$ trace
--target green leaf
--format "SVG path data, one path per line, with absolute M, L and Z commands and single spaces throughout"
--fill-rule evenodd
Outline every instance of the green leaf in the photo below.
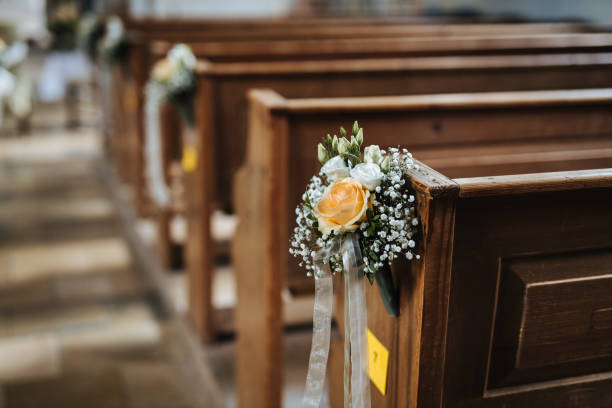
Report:
M 370 226 L 367 231 L 369 236 L 372 236 L 374 234 L 375 230 L 375 224 L 373 223 L 371 224 L 370 225 Z
M 366 274 L 366 275 L 369 281 L 370 285 L 373 285 L 375 278 L 375 274 L 371 273 L 370 273 Z
M 375 275 L 382 301 L 388 314 L 396 318 L 399 314 L 398 294 L 394 286 L 394 285 L 390 268 L 386 263 Z

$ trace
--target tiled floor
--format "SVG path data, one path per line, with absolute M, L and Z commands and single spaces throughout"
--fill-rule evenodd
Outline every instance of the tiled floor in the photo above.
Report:
M 50 125 L 28 136 L 18 137 L 5 134 L 0 140 L 0 408 L 83 408 L 169 408 L 214 407 L 219 398 L 212 385 L 193 374 L 199 370 L 192 362 L 177 320 L 165 312 L 157 294 L 145 275 L 139 272 L 129 248 L 121 233 L 119 219 L 100 176 L 100 147 L 94 132 L 85 128 L 72 132 Z

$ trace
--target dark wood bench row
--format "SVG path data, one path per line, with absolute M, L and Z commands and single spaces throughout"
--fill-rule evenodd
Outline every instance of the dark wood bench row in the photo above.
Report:
M 612 194 L 612 170 L 596 170 L 612 166 L 612 121 L 608 114 L 612 103 L 612 89 L 430 95 L 372 98 L 285 99 L 273 91 L 250 91 L 248 160 L 238 174 L 235 185 L 239 229 L 234 240 L 234 264 L 238 287 L 238 349 L 237 374 L 241 406 L 269 406 L 281 404 L 282 376 L 282 291 L 292 273 L 303 273 L 288 255 L 289 233 L 293 226 L 292 215 L 308 179 L 319 167 L 313 148 L 323 135 L 358 118 L 364 128 L 367 144 L 400 145 L 428 159 L 411 177 L 417 194 L 422 225 L 418 263 L 394 265 L 400 292 L 400 317 L 391 319 L 386 313 L 375 288 L 368 288 L 368 326 L 391 352 L 386 396 L 372 390 L 372 406 L 498 406 L 528 406 L 552 398 L 559 407 L 573 406 L 569 394 L 580 393 L 586 406 L 598 406 L 604 396 L 609 396 L 609 383 L 594 376 L 568 382 L 563 378 L 611 370 L 612 365 L 598 360 L 610 331 L 595 336 L 582 331 L 579 317 L 563 325 L 567 312 L 588 320 L 591 313 L 602 314 L 612 306 L 612 298 L 596 285 L 608 284 L 607 273 L 612 257 L 608 248 L 612 242 L 611 217 L 608 204 Z M 341 394 L 342 362 L 331 367 L 331 390 Z M 545 285 L 533 293 L 520 290 L 521 278 L 524 285 Z M 549 309 L 537 308 L 548 296 L 556 296 Z M 517 367 L 507 365 L 513 359 L 529 359 Z M 428 160 L 440 167 L 442 174 L 427 167 Z M 555 170 L 559 173 L 503 176 Z M 596 284 L 583 288 L 582 279 L 593 279 Z M 533 354 L 546 347 L 555 349 L 541 355 Z M 550 325 L 537 326 L 545 318 L 552 318 Z M 535 308 L 522 309 L 525 300 Z M 546 342 L 548 338 L 558 341 L 554 346 Z M 577 267 L 584 260 L 587 270 Z
M 329 40 L 307 41 L 303 38 L 311 38 L 309 33 L 319 30 L 311 28 L 303 33 L 303 37 L 296 35 L 293 39 L 296 43 L 280 39 L 286 39 L 285 28 L 281 26 L 274 35 L 274 27 L 268 27 L 264 30 L 271 30 L 270 38 L 276 41 L 254 42 L 244 40 L 254 38 L 252 32 L 246 31 L 241 41 L 237 39 L 218 43 L 211 42 L 206 30 L 199 30 L 187 33 L 179 38 L 175 37 L 168 38 L 173 42 L 178 41 L 192 43 L 198 56 L 210 59 L 242 61 L 247 60 L 296 60 L 328 58 L 332 55 L 344 58 L 374 57 L 422 54 L 425 47 L 434 47 L 436 53 L 467 53 L 466 48 L 478 46 L 483 39 L 474 38 L 474 42 L 453 43 L 452 51 L 438 49 L 442 45 L 430 44 L 432 38 L 423 39 L 426 44 L 414 42 L 415 38 L 410 34 L 400 38 L 394 33 L 371 35 L 364 39 L 339 39 L 330 34 Z M 522 36 L 531 35 L 530 30 L 536 35 L 547 32 L 556 33 L 555 26 L 559 31 L 561 37 L 552 38 L 544 34 L 540 41 L 529 47 L 533 50 L 538 47 L 552 47 L 558 50 L 564 47 L 579 47 L 598 48 L 602 39 L 599 34 L 583 34 L 567 34 L 563 34 L 569 29 L 564 25 L 557 26 L 553 25 L 546 26 L 526 24 L 522 26 Z M 145 30 L 134 34 L 134 41 L 130 71 L 134 87 L 137 91 L 144 88 L 152 64 L 155 59 L 149 52 L 148 43 L 166 38 L 166 33 L 155 31 L 150 32 Z M 138 170 L 127 171 L 135 177 L 132 181 L 136 191 L 137 206 L 141 213 L 145 212 L 145 194 L 139 186 L 143 185 Z M 141 91 L 127 99 L 136 99 L 136 117 L 141 117 L 143 102 Z M 513 49 L 521 43 L 520 39 L 504 38 L 499 46 Z M 137 123 L 131 127 L 136 129 L 136 144 L 142 143 L 142 123 Z M 458 26 L 451 33 L 464 31 L 471 36 L 474 30 L 471 25 Z M 164 55 L 171 43 L 156 45 L 157 55 Z M 494 26 L 484 25 L 479 29 L 483 36 L 489 31 L 494 34 Z M 134 157 L 131 165 L 137 169 L 142 166 L 142 158 Z M 501 28 L 501 35 L 511 29 L 517 31 L 512 24 Z M 131 114 L 124 118 L 116 121 L 120 123 L 130 120 Z M 360 40 L 366 41 L 366 46 L 361 53 Z M 368 37 L 379 37 L 385 44 L 376 43 L 375 38 Z M 356 33 L 361 31 L 361 27 L 352 27 Z M 413 40 L 404 46 L 404 38 Z M 382 27 L 372 26 L 373 31 Z M 398 30 L 406 28 L 398 26 Z
M 306 63 L 202 63 L 198 69 L 197 124 L 197 135 L 191 137 L 196 143 L 200 165 L 195 173 L 188 175 L 185 189 L 192 194 L 186 198 L 189 237 L 187 255 L 187 265 L 190 275 L 190 296 L 196 304 L 191 305 L 192 319 L 197 322 L 203 339 L 214 338 L 215 321 L 210 299 L 215 252 L 210 232 L 209 217 L 215 208 L 232 208 L 230 187 L 235 173 L 244 160 L 247 130 L 247 92 L 250 88 L 269 87 L 288 97 L 317 97 L 416 94 L 452 92 L 598 87 L 612 86 L 610 75 L 612 56 L 607 54 L 584 54 L 529 57 L 502 56 L 494 57 L 473 56 L 460 58 L 450 57 L 388 60 L 318 61 Z
M 191 314 L 204 338 L 211 339 L 220 325 L 211 305 L 211 275 L 214 253 L 210 232 L 210 212 L 217 207 L 231 208 L 236 202 L 231 200 L 229 188 L 233 176 L 245 157 L 243 144 L 247 134 L 246 122 L 247 102 L 245 94 L 252 87 L 272 87 L 288 97 L 348 96 L 480 91 L 551 88 L 609 87 L 610 54 L 598 51 L 609 49 L 604 45 L 591 45 L 578 50 L 560 42 L 560 47 L 540 44 L 532 48 L 539 52 L 531 56 L 527 50 L 524 55 L 423 57 L 398 59 L 393 58 L 347 61 L 311 61 L 300 64 L 290 61 L 268 62 L 207 62 L 199 67 L 198 122 L 202 124 L 192 136 L 199 154 L 199 166 L 196 172 L 187 175 L 187 215 L 189 219 L 188 262 L 190 273 Z M 566 161 L 576 168 L 582 168 L 591 164 L 596 167 L 609 162 L 610 147 L 598 132 L 606 125 L 588 127 L 605 115 L 601 112 L 592 112 L 568 127 L 575 135 L 561 134 L 563 124 L 578 111 L 588 110 L 601 105 L 601 95 L 590 94 L 580 94 L 566 105 L 567 111 L 560 108 L 569 93 L 561 98 L 543 94 L 526 105 L 521 94 L 507 107 L 511 112 L 498 118 L 500 126 L 489 130 L 501 132 L 501 140 L 486 142 L 472 140 L 461 145 L 432 146 L 426 145 L 413 149 L 423 160 L 449 177 L 471 177 L 476 168 L 484 175 L 501 174 L 509 168 L 519 173 L 529 171 L 566 170 Z M 445 135 L 452 137 L 452 129 L 469 129 L 459 118 L 466 114 L 473 120 L 480 118 L 469 116 L 470 111 L 484 108 L 477 103 L 463 109 L 461 96 L 412 96 L 413 109 L 424 112 L 431 103 L 437 106 L 449 106 L 447 113 L 455 109 L 462 112 L 441 121 L 430 118 L 413 125 L 415 133 L 423 133 L 434 140 Z M 442 377 L 426 378 L 431 367 L 440 362 L 433 361 L 431 366 L 423 367 L 401 363 L 390 371 L 389 389 L 398 406 L 403 406 L 402 401 L 422 401 L 421 405 L 429 406 L 431 384 Z M 369 132 L 378 130 L 376 122 L 367 124 L 347 107 L 355 99 L 342 100 L 288 101 L 292 108 L 312 111 L 310 119 L 321 118 L 320 127 L 312 127 L 317 139 L 343 122 L 346 126 L 358 118 L 366 129 L 368 143 L 375 143 Z M 269 264 L 282 279 L 277 284 L 266 278 L 254 286 L 249 286 L 249 278 L 243 279 L 244 273 L 237 274 L 239 289 L 250 287 L 252 298 L 238 298 L 247 305 L 263 298 L 262 306 L 281 306 L 278 293 L 285 287 L 284 282 L 303 280 L 301 271 L 281 277 L 291 271 L 296 271 L 295 264 Z M 269 353 L 279 341 L 277 336 L 282 330 L 282 319 L 271 322 L 255 317 L 248 319 L 239 311 L 236 325 L 249 336 L 258 328 L 260 343 L 254 344 Z M 399 337 L 398 320 L 373 329 L 378 337 L 394 351 L 398 347 L 417 347 L 413 337 Z M 256 401 L 275 401 L 280 392 L 274 385 L 274 376 L 260 388 L 241 375 L 240 380 L 241 393 L 252 392 Z M 399 112 L 406 99 L 389 98 L 360 98 L 364 112 L 370 109 L 380 114 L 394 104 Z M 417 353 L 423 359 L 441 350 L 429 350 L 426 342 L 440 338 L 439 326 L 432 338 L 424 329 Z M 251 217 L 263 209 L 252 201 L 249 190 L 239 188 L 239 204 L 248 204 Z M 528 144 L 521 138 L 507 142 L 504 137 L 524 129 L 514 122 L 531 123 L 534 133 L 525 133 L 524 139 L 534 139 Z M 556 108 L 558 115 L 547 117 L 548 121 L 536 125 L 535 118 L 547 104 Z M 245 50 L 245 59 L 260 58 L 259 50 L 243 48 L 250 41 L 242 41 L 234 50 Z M 288 59 L 300 59 L 282 42 L 271 54 L 275 58 L 287 51 Z M 316 162 L 314 154 L 297 160 L 310 172 Z M 493 98 L 479 104 L 503 106 L 509 94 L 498 94 L 498 101 Z M 415 317 L 424 325 L 432 324 L 431 309 L 424 308 L 423 315 Z M 423 44 L 431 40 L 412 39 L 413 48 L 404 46 L 403 52 L 421 52 L 416 44 Z M 167 136 L 176 134 L 171 112 L 165 122 Z M 176 157 L 176 138 L 169 137 L 168 159 Z M 259 238 L 250 242 L 253 251 L 261 251 L 268 242 Z M 465 400 L 444 392 L 445 402 L 452 405 Z M 256 184 L 258 175 L 249 155 L 250 181 Z M 241 253 L 239 260 L 234 262 L 239 271 L 250 259 Z M 315 42 L 303 41 L 303 52 L 312 54 Z M 373 396 L 375 406 L 389 406 L 391 399 L 378 400 Z M 253 135 L 266 128 L 252 123 L 249 129 Z M 545 123 L 551 128 L 542 140 L 538 139 Z M 301 151 L 311 153 L 316 143 L 306 147 L 306 141 Z M 350 47 L 347 57 L 363 56 Z M 249 262 L 249 270 L 253 273 L 261 264 Z M 163 52 L 165 45 L 155 44 L 153 52 Z M 481 182 L 466 183 L 467 190 L 476 188 Z M 508 39 L 505 49 L 519 50 Z M 229 168 L 215 167 L 215 159 L 226 164 Z M 433 287 L 430 281 L 428 290 L 444 290 L 443 285 Z M 466 53 L 459 42 L 453 52 Z M 251 221 L 244 221 L 241 228 L 253 228 Z M 221 45 L 212 44 L 209 52 L 217 52 Z M 268 363 L 279 364 L 278 353 Z M 262 363 L 263 356 L 254 362 L 251 352 L 251 364 Z M 510 114 L 522 111 L 519 121 Z M 337 45 L 354 41 L 328 41 Z M 419 302 L 418 292 L 409 302 Z M 245 243 L 241 239 L 236 242 L 237 249 Z M 211 58 L 224 58 L 222 51 Z M 425 193 L 430 194 L 435 188 L 426 187 Z M 579 141 L 572 142 L 571 136 L 580 136 Z M 410 387 L 405 386 L 406 377 L 411 379 Z M 449 387 L 460 387 L 448 379 Z M 265 161 L 266 151 L 262 151 L 260 159 Z M 297 190 L 306 183 L 296 182 Z M 559 49 L 572 51 L 560 55 Z M 284 127 L 274 129 L 282 134 Z M 479 371 L 472 378 L 481 378 Z M 509 148 L 515 149 L 513 154 L 508 154 Z M 321 59 L 328 58 L 325 50 Z M 434 387 L 448 386 L 436 383 Z M 524 396 L 514 397 L 517 402 Z M 222 96 L 218 101 L 213 95 Z M 434 53 L 442 52 L 434 47 Z M 390 115 L 398 114 L 391 109 Z

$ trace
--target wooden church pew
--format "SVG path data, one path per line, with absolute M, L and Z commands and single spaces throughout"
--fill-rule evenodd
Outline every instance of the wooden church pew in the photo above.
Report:
M 196 55 L 220 62 L 242 61 L 249 60 L 258 61 L 289 60 L 337 59 L 340 54 L 344 57 L 361 58 L 455 55 L 525 54 L 570 52 L 578 50 L 591 51 L 612 51 L 612 34 L 606 33 L 517 34 L 513 35 L 498 34 L 493 31 L 479 35 L 457 35 L 420 37 L 344 38 L 334 38 L 317 40 L 303 39 L 252 41 L 212 42 L 192 43 L 191 47 Z M 159 52 L 167 51 L 173 44 L 161 43 Z
M 460 194 L 476 195 L 481 189 L 513 194 L 513 188 L 488 177 L 512 173 L 593 169 L 612 166 L 612 120 L 608 114 L 612 103 L 612 89 L 585 90 L 533 91 L 388 97 L 311 99 L 286 99 L 272 91 L 250 91 L 250 102 L 248 153 L 245 166 L 237 173 L 235 184 L 236 208 L 239 220 L 233 252 L 239 299 L 236 315 L 238 335 L 237 373 L 239 392 L 244 406 L 267 406 L 280 404 L 283 379 L 282 325 L 283 304 L 281 292 L 292 275 L 305 273 L 288 254 L 289 235 L 293 227 L 293 215 L 307 181 L 319 168 L 314 148 L 322 136 L 357 119 L 364 130 L 366 144 L 401 145 L 410 149 L 416 157 L 424 156 L 450 177 L 482 177 L 459 183 L 458 187 L 438 173 L 416 174 L 424 236 L 420 238 L 423 259 L 414 265 L 420 270 L 403 272 L 400 316 L 397 320 L 386 315 L 375 288 L 368 288 L 370 328 L 391 352 L 387 398 L 372 390 L 373 406 L 429 406 L 441 406 L 443 364 L 453 363 L 453 374 L 444 385 L 457 395 L 469 388 L 470 398 L 478 387 L 467 379 L 481 375 L 485 367 L 490 319 L 481 319 L 473 326 L 478 332 L 480 349 L 470 349 L 470 316 L 478 315 L 479 304 L 470 285 L 484 288 L 484 283 L 463 280 L 455 283 L 462 296 L 455 304 L 456 321 L 449 328 L 467 352 L 462 353 L 457 345 L 451 360 L 444 358 L 450 281 L 451 249 L 446 242 L 435 241 L 452 234 L 455 207 L 461 211 L 461 201 L 455 202 L 459 188 L 465 188 Z M 494 216 L 487 215 L 487 206 L 475 206 L 470 219 L 456 221 L 465 235 L 458 243 L 462 248 L 463 273 L 479 279 L 469 267 L 469 260 L 484 242 L 470 232 L 470 226 L 494 235 Z M 567 228 L 578 236 L 571 236 L 572 245 L 601 239 L 606 228 L 608 246 L 612 240 L 609 220 L 606 227 L 599 225 L 599 233 L 594 239 L 582 236 L 592 229 L 580 230 L 586 217 L 581 214 L 576 225 L 568 226 L 571 213 L 567 210 L 547 219 L 547 223 L 557 223 L 556 230 Z M 548 236 L 543 224 L 528 225 L 538 219 L 528 213 L 529 201 L 519 200 L 527 219 L 522 224 L 515 214 L 512 221 L 525 227 L 513 235 L 506 229 L 507 238 L 537 244 L 529 235 Z M 491 318 L 495 289 L 495 272 L 487 277 L 487 316 Z M 531 186 L 523 186 L 524 192 L 537 196 L 539 176 L 525 176 Z M 511 214 L 512 209 L 493 197 L 497 212 Z M 462 364 L 472 364 L 465 380 L 460 375 Z M 459 315 L 466 301 L 472 312 Z M 491 222 L 479 224 L 478 213 Z M 539 368 L 525 374 L 526 378 L 539 372 Z M 477 359 L 471 359 L 472 351 L 480 353 Z M 542 215 L 545 208 L 538 204 L 538 214 Z M 488 406 L 483 400 L 473 406 Z M 581 187 L 588 192 L 588 183 Z
M 232 39 L 233 41 L 206 45 L 206 49 L 198 50 L 198 54 L 211 58 L 221 59 L 244 60 L 248 54 L 248 59 L 297 59 L 312 58 L 316 55 L 329 59 L 329 52 L 355 57 L 360 56 L 354 50 L 355 41 L 349 38 L 367 35 L 366 41 L 371 41 L 371 37 L 397 37 L 404 30 L 403 37 L 411 37 L 427 35 L 492 35 L 504 35 L 520 33 L 525 35 L 574 33 L 587 30 L 585 26 L 569 24 L 475 24 L 446 26 L 442 25 L 413 25 L 401 24 L 391 27 L 381 26 L 378 20 L 371 23 L 360 21 L 360 25 L 352 26 L 347 22 L 338 27 L 344 31 L 336 33 L 326 25 L 314 26 L 312 21 L 303 22 L 306 28 L 302 28 L 300 21 L 289 23 L 283 22 L 270 26 L 260 21 L 253 26 L 247 24 L 245 28 L 237 25 L 233 28 L 242 33 L 242 37 L 238 34 L 224 33 L 229 29 L 225 27 L 211 33 L 203 23 L 192 22 L 193 31 L 177 30 L 178 34 L 171 34 L 166 31 L 152 29 L 145 23 L 138 29 L 130 29 L 133 45 L 131 66 L 132 80 L 136 82 L 133 88 L 137 90 L 136 96 L 130 95 L 125 98 L 136 99 L 137 112 L 142 113 L 143 95 L 138 90 L 143 89 L 146 82 L 152 61 L 149 55 L 147 46 L 150 41 L 162 39 L 170 40 L 166 47 L 177 41 L 188 42 Z M 267 40 L 280 38 L 297 40 L 312 37 L 332 40 L 345 37 L 349 44 L 326 42 L 324 53 L 314 52 L 312 47 L 319 48 L 318 42 L 281 43 L 273 42 L 281 47 L 270 49 L 266 42 L 254 43 L 239 40 L 258 38 L 256 33 L 261 30 L 265 35 Z M 146 193 L 142 191 L 143 181 L 137 174 L 133 184 L 137 208 L 141 214 L 150 212 Z M 397 44 L 390 44 L 384 47 L 374 43 L 375 55 L 396 53 Z M 142 143 L 142 123 L 137 123 L 133 126 L 136 130 L 136 144 Z M 135 157 L 133 162 L 136 167 L 142 164 L 142 157 Z M 171 27 L 189 25 L 176 22 L 165 25 Z M 133 120 L 129 114 L 117 122 Z M 560 41 L 576 41 L 575 39 L 565 40 L 554 39 L 557 47 Z M 313 34 L 320 31 L 324 33 L 320 38 Z M 119 143 L 126 139 L 119 134 Z M 287 33 L 299 29 L 294 35 Z M 228 49 L 219 54 L 219 46 L 222 50 Z M 398 42 L 396 38 L 390 42 Z M 425 47 L 437 46 L 429 44 Z
M 129 19 L 125 22 L 133 44 L 133 78 L 136 82 L 136 89 L 142 89 L 147 80 L 150 64 L 147 47 L 151 41 L 163 39 L 171 43 L 201 41 L 239 41 L 259 39 L 342 38 L 437 35 L 470 35 L 494 32 L 501 34 L 519 33 L 523 34 L 584 32 L 588 30 L 586 26 L 578 24 L 462 24 L 458 25 L 422 24 L 408 24 L 413 20 L 407 19 L 391 19 L 387 21 L 382 19 L 330 20 L 321 21 L 309 19 L 305 20 L 266 19 L 258 20 L 235 20 L 220 22 L 216 20 L 164 20 L 146 19 L 133 21 Z M 142 95 L 136 94 L 138 111 L 141 112 Z M 141 193 L 137 185 L 142 185 L 142 180 L 135 180 L 136 192 Z M 146 212 L 142 204 L 137 203 L 141 213 Z M 116 121 L 130 120 L 130 114 Z M 119 135 L 118 144 L 127 139 Z M 134 162 L 137 166 L 142 159 L 138 159 Z M 394 25 L 382 25 L 385 21 Z M 136 128 L 142 126 L 136 123 Z M 126 96 L 133 99 L 135 96 Z
M 135 99 L 138 115 L 117 113 L 121 116 L 115 122 L 126 123 L 131 121 L 136 133 L 127 138 L 121 133 L 116 133 L 117 144 L 133 145 L 132 138 L 136 138 L 135 145 L 142 144 L 142 124 L 139 120 L 144 102 L 141 90 L 145 86 L 151 66 L 157 57 L 150 54 L 148 46 L 152 41 L 165 40 L 164 48 L 158 49 L 157 56 L 165 55 L 170 46 L 177 42 L 200 43 L 204 41 L 220 41 L 236 43 L 241 41 L 290 39 L 295 40 L 305 39 L 372 38 L 439 36 L 470 35 L 488 35 L 493 33 L 497 35 L 526 34 L 576 33 L 589 31 L 588 27 L 581 24 L 558 23 L 496 24 L 408 24 L 413 20 L 399 19 L 389 19 L 390 25 L 382 25 L 382 19 L 330 20 L 320 21 L 311 19 L 303 20 L 236 20 L 221 24 L 215 20 L 145 20 L 135 22 L 128 20 L 127 25 L 132 43 L 132 59 L 128 77 L 120 80 L 121 83 L 133 83 L 126 91 L 125 99 Z M 136 173 L 135 178 L 128 178 L 135 191 L 136 206 L 140 214 L 150 213 L 152 207 L 143 188 L 145 184 L 142 176 Z M 143 157 L 135 157 L 125 163 L 125 167 L 143 166 Z M 234 51 L 231 59 L 241 59 Z M 294 56 L 295 52 L 291 52 L 291 58 L 304 58 Z M 276 55 L 276 59 L 287 59 Z
M 530 25 L 526 25 L 523 34 L 517 38 L 507 37 L 492 41 L 487 37 L 495 32 L 492 24 L 486 31 L 482 29 L 482 37 L 456 38 L 450 43 L 430 37 L 420 39 L 411 37 L 397 38 L 385 38 L 385 34 L 378 38 L 345 38 L 299 41 L 298 37 L 288 41 L 262 41 L 258 42 L 238 41 L 194 44 L 198 41 L 206 40 L 205 34 L 193 33 L 194 37 L 181 37 L 182 42 L 193 43 L 194 50 L 198 56 L 216 60 L 285 60 L 328 59 L 334 57 L 351 58 L 438 54 L 466 54 L 479 47 L 485 47 L 490 53 L 495 49 L 503 49 L 505 53 L 514 50 L 529 52 L 552 50 L 571 50 L 579 47 L 585 50 L 604 50 L 612 41 L 612 35 L 597 33 L 564 33 L 542 34 L 537 25 L 533 27 L 535 34 L 529 33 Z M 152 61 L 146 44 L 159 37 L 143 35 L 141 40 L 136 39 L 132 50 L 131 63 L 132 78 L 136 90 L 144 89 Z M 145 184 L 140 179 L 135 185 L 137 204 L 140 213 L 146 212 L 145 205 L 146 199 L 140 187 Z M 136 143 L 142 143 L 143 135 L 142 123 L 136 123 Z M 137 112 L 141 113 L 144 102 L 141 92 L 136 94 Z M 157 53 L 165 54 L 172 43 L 158 44 Z M 136 167 L 142 163 L 142 158 L 135 158 Z M 277 38 L 285 38 L 283 31 L 279 30 Z M 531 35 L 538 36 L 537 40 L 529 39 Z M 502 26 L 501 35 L 505 32 Z M 459 27 L 455 30 L 467 29 Z
M 612 260 L 610 249 L 612 218 L 607 204 L 612 196 L 612 172 L 610 168 L 480 177 L 450 178 L 422 165 L 420 171 L 410 173 L 423 215 L 422 260 L 412 265 L 396 264 L 396 282 L 400 291 L 400 316 L 396 320 L 386 316 L 375 287 L 368 289 L 369 327 L 390 351 L 387 393 L 384 397 L 372 386 L 372 407 L 462 406 L 471 407 L 498 407 L 553 406 L 557 407 L 604 406 L 611 400 L 610 330 L 604 322 L 611 305 L 609 271 Z M 506 173 L 521 172 L 509 164 Z
M 314 39 L 329 38 L 348 38 L 408 36 L 469 35 L 488 34 L 492 32 L 500 34 L 539 34 L 588 32 L 594 30 L 587 25 L 580 23 L 484 23 L 476 21 L 467 23 L 458 23 L 451 20 L 438 18 L 430 19 L 400 18 L 396 19 L 382 18 L 352 19 L 303 19 L 290 18 L 286 19 L 249 19 L 237 20 L 175 19 L 143 19 L 139 20 L 127 19 L 125 23 L 128 31 L 142 33 L 148 36 L 166 36 L 183 36 L 195 33 L 202 39 L 220 41 L 233 41 L 277 39 L 310 38 Z M 279 37 L 279 32 L 284 33 L 286 37 Z
M 397 23 L 390 25 L 382 25 L 374 23 L 367 23 L 359 25 L 325 25 L 315 26 L 296 24 L 285 26 L 259 26 L 254 28 L 236 27 L 228 27 L 204 29 L 197 25 L 193 26 L 179 27 L 175 29 L 160 29 L 156 27 L 149 27 L 142 29 L 131 29 L 129 32 L 148 40 L 160 39 L 171 42 L 179 42 L 187 38 L 197 38 L 201 41 L 225 42 L 248 41 L 292 40 L 351 39 L 361 38 L 426 37 L 501 35 L 585 33 L 592 31 L 588 26 L 579 24 L 549 23 L 503 24 L 441 24 L 434 19 L 430 23 L 422 24 Z
M 607 54 L 585 54 L 585 55 L 470 57 L 432 57 L 416 59 L 336 61 L 316 61 L 305 63 L 202 63 L 198 69 L 198 94 L 196 99 L 197 133 L 191 136 L 198 154 L 198 169 L 185 180 L 186 190 L 191 193 L 186 199 L 189 239 L 187 246 L 186 262 L 189 273 L 190 315 L 203 339 L 211 340 L 217 332 L 215 314 L 211 299 L 215 252 L 210 232 L 210 214 L 217 208 L 231 208 L 234 203 L 231 199 L 230 188 L 235 173 L 244 160 L 247 126 L 247 108 L 246 91 L 256 87 L 270 87 L 289 97 L 355 96 L 502 90 L 595 87 L 611 86 L 612 57 Z
M 197 256 L 198 258 L 202 257 L 204 258 L 208 258 L 208 256 L 206 252 L 198 251 L 198 255 Z M 236 106 L 244 106 L 244 102 L 241 102 L 242 98 L 242 94 L 241 96 L 239 92 L 237 94 L 239 98 L 238 103 Z M 331 94 L 327 94 L 327 96 L 346 94 L 347 91 L 336 91 L 339 93 Z M 202 287 L 206 287 L 206 285 L 195 285 L 193 290 L 197 290 L 200 291 Z M 142 165 L 142 158 L 140 154 L 140 157 L 137 158 L 133 161 Z M 235 154 L 229 156 L 231 160 L 236 160 L 236 156 L 237 157 L 241 157 L 241 154 L 235 155 Z M 398 92 L 397 89 L 397 85 L 393 85 L 394 88 L 393 91 L 385 91 L 385 93 L 389 92 L 390 93 L 394 93 Z M 378 63 L 378 61 L 372 61 L 370 67 L 365 69 L 371 70 L 372 69 L 374 64 Z M 229 196 L 229 188 L 226 187 L 224 190 L 225 190 L 225 194 L 223 194 L 225 197 Z M 259 72 L 257 70 L 262 70 L 262 67 L 265 71 L 265 67 L 260 66 L 255 68 L 256 70 L 255 72 Z M 304 71 L 304 68 L 300 68 L 300 72 L 303 73 L 311 68 L 307 67 Z M 267 84 L 269 83 L 260 83 L 260 85 L 254 85 L 257 86 L 271 86 Z M 240 159 L 237 159 L 238 160 L 234 165 L 233 163 L 233 168 L 236 168 L 238 164 Z M 598 77 L 587 76 L 589 81 L 593 79 Z M 594 85 L 590 84 L 586 86 L 598 86 L 602 83 L 598 83 Z M 144 183 L 140 183 L 136 185 L 138 185 L 142 188 L 144 188 Z M 353 68 L 354 72 L 361 69 L 362 68 Z M 189 263 L 197 265 L 200 263 L 196 262 L 191 262 Z M 239 109 L 239 114 L 244 111 L 243 109 Z M 328 68 L 323 68 L 329 70 L 331 65 L 327 65 Z M 144 72 L 144 70 L 141 65 L 140 71 Z M 225 198 L 224 202 L 227 203 L 230 201 L 226 199 Z M 203 337 L 208 338 L 210 338 L 210 334 L 206 336 Z M 397 68 L 393 68 L 396 72 L 394 73 L 397 74 Z M 325 65 L 319 65 L 319 69 L 324 66 Z M 196 253 L 193 251 L 188 251 L 191 253 Z M 206 332 L 211 332 L 208 330 L 203 330 Z M 366 94 L 371 93 L 369 90 Z M 205 237 L 206 237 L 206 234 L 201 235 Z M 398 80 L 397 76 L 394 80 Z M 230 167 L 232 167 L 232 163 L 230 163 Z M 196 225 L 200 225 L 202 224 L 196 223 Z M 584 84 L 579 85 L 584 87 Z M 401 91 L 404 92 L 411 92 L 409 91 Z M 204 320 L 202 319 L 198 319 L 199 321 Z M 330 68 L 333 69 L 337 69 L 337 67 L 335 68 Z M 235 64 L 233 67 L 237 67 Z M 238 69 L 242 69 L 239 66 Z M 379 68 L 374 68 L 374 70 L 375 70 Z M 380 76 L 383 73 L 379 73 Z M 244 88 L 245 92 L 247 88 Z M 198 212 L 194 212 L 195 215 Z M 375 89 L 373 84 L 373 89 Z M 251 71 L 252 74 L 254 71 Z M 315 70 L 316 72 L 316 68 L 315 66 Z M 318 88 L 314 88 L 312 89 L 316 89 Z M 233 118 L 230 120 L 234 120 Z M 230 170 L 230 174 L 232 174 L 231 172 Z M 344 87 L 347 88 L 347 86 Z M 378 87 L 375 88 L 378 89 Z M 138 117 L 138 115 L 135 116 Z M 337 62 L 336 65 L 338 64 Z M 286 66 L 285 69 L 287 68 Z M 480 90 L 482 89 L 477 89 Z M 363 94 L 365 93 L 360 93 Z
M 392 26 L 379 26 L 378 22 L 356 26 L 345 24 L 330 27 L 326 25 L 314 28 L 309 20 L 303 27 L 299 22 L 288 27 L 284 26 L 259 27 L 255 30 L 239 26 L 233 27 L 224 27 L 219 31 L 212 29 L 190 29 L 179 22 L 162 24 L 163 30 L 152 28 L 144 29 L 145 44 L 154 39 L 165 38 L 166 42 L 153 45 L 153 58 L 148 58 L 149 63 L 142 61 L 147 53 L 146 47 L 135 54 L 142 55 L 140 65 L 149 66 L 151 61 L 165 55 L 174 42 L 203 41 L 232 41 L 231 46 L 239 46 L 238 41 L 252 40 L 256 38 L 279 39 L 343 38 L 382 37 L 403 36 L 407 37 L 440 36 L 458 36 L 489 35 L 532 34 L 571 33 L 587 31 L 587 27 L 583 25 L 558 23 L 554 24 L 438 24 L 403 24 Z M 159 239 L 161 252 L 168 254 L 172 246 L 165 222 L 172 217 L 168 213 L 158 209 L 155 213 L 159 215 L 160 230 Z M 210 52 L 200 49 L 195 49 L 200 56 L 209 56 Z M 173 262 L 166 256 L 162 256 L 163 264 L 168 266 Z M 302 58 L 294 49 L 291 56 L 282 58 Z M 142 78 L 139 82 L 143 83 L 147 79 Z M 134 161 L 140 164 L 142 158 Z M 247 43 L 247 49 L 253 44 Z M 235 55 L 232 59 L 242 57 Z M 203 46 L 202 42 L 198 42 L 199 46 Z

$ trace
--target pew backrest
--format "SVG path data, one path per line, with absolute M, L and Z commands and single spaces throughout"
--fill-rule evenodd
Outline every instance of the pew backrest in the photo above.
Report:
M 247 91 L 251 88 L 271 88 L 288 98 L 330 97 L 339 96 L 352 97 L 356 96 L 443 93 L 450 92 L 607 87 L 612 86 L 612 54 L 590 54 L 548 55 L 535 57 L 517 56 L 429 57 L 413 59 L 331 61 L 252 63 L 202 63 L 198 68 L 198 80 L 200 87 L 197 109 L 206 110 L 211 118 L 198 126 L 207 137 L 206 146 L 214 146 L 219 161 L 214 169 L 216 182 L 215 198 L 225 206 L 231 205 L 229 185 L 236 170 L 244 161 L 247 127 Z

